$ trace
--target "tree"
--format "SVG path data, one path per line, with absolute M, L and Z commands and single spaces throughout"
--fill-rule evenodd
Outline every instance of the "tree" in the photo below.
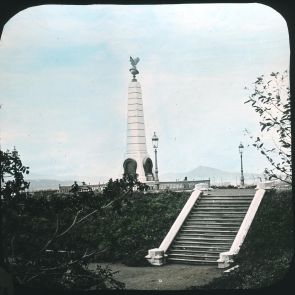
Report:
M 24 174 L 29 174 L 29 167 L 24 166 L 19 156 L 18 151 L 14 148 L 11 153 L 8 149 L 6 152 L 0 151 L 0 155 L 1 159 L 0 158 L 1 168 L 1 199 L 9 199 L 25 190 L 29 188 L 29 182 L 24 180 Z
M 116 179 L 114 182 L 111 178 L 107 184 L 103 191 L 103 195 L 107 198 L 105 199 L 111 200 L 112 209 L 120 210 L 121 206 L 127 203 L 128 204 L 132 198 L 133 194 L 134 191 L 138 191 L 143 192 L 148 190 L 148 185 L 139 181 L 137 177 L 137 174 L 135 177 L 131 175 L 125 174 L 122 179 Z
M 71 187 L 70 192 L 75 193 L 73 194 L 77 194 L 79 191 L 79 184 L 78 186 L 77 181 L 74 181 L 74 183 Z
M 18 153 L 15 147 L 12 152 L 8 150 L 5 152 L 0 149 L 0 185 L 1 189 L 0 202 L 0 238 L 1 244 L 0 255 L 0 262 L 1 266 L 7 269 L 7 261 L 2 242 L 5 237 L 3 234 L 3 226 L 8 219 L 15 214 L 15 208 L 10 206 L 12 199 L 18 197 L 21 192 L 29 188 L 29 182 L 24 180 L 24 174 L 29 174 L 29 168 L 23 165 Z M 3 207 L 8 211 L 4 213 Z M 6 209 L 10 207 L 9 211 Z
M 255 138 L 250 135 L 250 138 L 254 140 L 253 145 L 267 160 L 270 164 L 270 168 L 265 168 L 265 173 L 269 179 L 276 179 L 291 184 L 292 180 L 291 161 L 291 117 L 290 94 L 290 90 L 288 80 L 288 72 L 286 71 L 281 74 L 278 72 L 272 72 L 268 78 L 263 75 L 259 76 L 254 83 L 254 91 L 244 103 L 251 103 L 251 105 L 260 118 L 261 135 Z M 272 141 L 266 139 L 267 135 Z

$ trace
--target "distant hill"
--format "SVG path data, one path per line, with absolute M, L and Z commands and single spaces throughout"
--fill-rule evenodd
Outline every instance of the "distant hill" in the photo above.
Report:
M 210 167 L 204 166 L 199 166 L 194 169 L 187 172 L 171 173 L 167 173 L 159 175 L 160 181 L 168 181 L 183 180 L 186 176 L 190 180 L 195 180 L 206 179 L 210 178 L 212 184 L 217 183 L 215 184 L 229 183 L 235 185 L 236 183 L 239 184 L 240 180 L 240 172 L 230 172 Z M 245 182 L 249 184 L 259 182 L 259 177 L 263 176 L 262 174 L 252 173 L 244 173 Z

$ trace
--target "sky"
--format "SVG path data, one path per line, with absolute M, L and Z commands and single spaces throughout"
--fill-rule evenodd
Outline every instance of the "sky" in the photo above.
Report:
M 151 138 L 155 130 L 159 138 L 158 159 L 159 179 L 162 173 L 189 171 L 201 165 L 229 171 L 239 171 L 240 163 L 238 147 L 241 141 L 244 145 L 244 172 L 261 173 L 267 165 L 266 160 L 251 145 L 251 139 L 244 133 L 245 128 L 253 135 L 259 134 L 259 118 L 250 105 L 244 104 L 248 95 L 244 88 L 251 88 L 257 76 L 288 70 L 290 57 L 288 29 L 284 18 L 270 7 L 260 4 L 245 4 L 188 4 L 166 5 L 87 5 L 83 6 L 47 5 L 32 7 L 19 12 L 5 24 L 0 42 L 0 126 L 1 148 L 5 150 L 16 147 L 24 164 L 30 167 L 30 178 L 44 178 L 64 180 L 78 179 L 97 184 L 103 177 L 121 178 L 126 147 L 128 83 L 131 79 L 129 56 L 140 57 L 138 80 L 142 86 L 147 146 L 150 157 L 154 157 Z

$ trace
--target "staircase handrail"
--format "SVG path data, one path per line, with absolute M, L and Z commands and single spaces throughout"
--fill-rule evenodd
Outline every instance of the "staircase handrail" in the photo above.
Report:
M 166 252 L 176 236 L 182 226 L 182 225 L 191 211 L 198 198 L 202 195 L 202 191 L 195 189 L 189 198 L 178 216 L 169 231 L 159 247 L 159 250 L 163 250 L 165 254 L 165 252 Z
M 220 258 L 217 260 L 219 269 L 220 268 L 224 268 L 229 266 L 232 261 L 233 263 L 233 256 L 237 255 L 244 241 L 252 223 L 256 214 L 260 204 L 264 196 L 266 191 L 265 189 L 261 189 L 259 188 L 256 192 L 253 198 L 249 207 L 236 236 L 229 251 L 220 253 Z
M 149 263 L 156 266 L 160 266 L 166 263 L 166 260 L 167 254 L 165 254 L 182 226 L 182 225 L 188 216 L 199 197 L 202 195 L 202 190 L 195 187 L 195 188 L 186 203 L 178 216 L 167 234 L 159 247 L 160 248 L 149 249 L 148 251 L 148 255 L 145 256 Z

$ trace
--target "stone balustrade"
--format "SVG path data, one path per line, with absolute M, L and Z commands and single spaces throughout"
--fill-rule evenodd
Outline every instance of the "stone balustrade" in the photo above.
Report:
M 233 261 L 234 256 L 238 254 L 241 247 L 244 241 L 252 223 L 256 214 L 260 204 L 265 194 L 266 190 L 272 189 L 273 187 L 272 182 L 266 182 L 257 184 L 257 190 L 247 212 L 237 234 L 229 251 L 220 253 L 220 256 L 217 262 L 219 268 L 225 268 L 229 266 Z
M 150 249 L 147 256 L 144 257 L 149 261 L 150 264 L 158 266 L 165 264 L 165 257 L 166 259 L 165 253 L 168 249 L 171 244 L 179 231 L 182 225 L 186 219 L 193 207 L 197 200 L 201 195 L 202 191 L 195 189 L 187 201 L 171 228 L 159 247 L 159 248 Z

